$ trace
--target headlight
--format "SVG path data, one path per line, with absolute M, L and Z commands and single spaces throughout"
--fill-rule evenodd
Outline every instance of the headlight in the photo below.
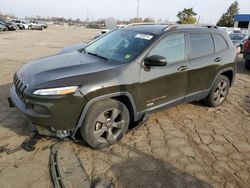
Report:
M 39 89 L 33 92 L 33 94 L 38 95 L 63 95 L 73 93 L 77 90 L 78 86 L 69 86 L 67 87 L 53 88 L 43 89 Z

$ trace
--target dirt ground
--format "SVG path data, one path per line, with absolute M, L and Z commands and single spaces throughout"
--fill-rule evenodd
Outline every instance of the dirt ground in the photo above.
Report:
M 180 105 L 151 115 L 149 120 L 136 130 L 130 132 L 118 143 L 111 147 L 101 150 L 94 150 L 88 147 L 83 143 L 75 143 L 67 141 L 79 157 L 88 176 L 93 181 L 103 178 L 113 182 L 118 187 L 222 187 L 249 187 L 250 183 L 250 71 L 245 71 L 242 56 L 240 54 L 238 64 L 238 72 L 235 83 L 231 89 L 228 98 L 222 106 L 215 108 L 209 108 L 198 102 Z M 57 52 L 65 46 L 90 40 L 101 31 L 70 27 L 58 27 L 54 26 L 42 31 L 28 31 L 6 32 L 0 33 L 0 187 L 52 187 L 49 169 L 49 161 L 50 147 L 58 140 L 45 138 L 39 140 L 34 151 L 28 152 L 22 150 L 8 155 L 4 150 L 14 148 L 20 145 L 31 133 L 28 128 L 28 122 L 19 114 L 15 108 L 9 108 L 7 99 L 14 72 L 24 64 L 35 58 L 50 55 Z

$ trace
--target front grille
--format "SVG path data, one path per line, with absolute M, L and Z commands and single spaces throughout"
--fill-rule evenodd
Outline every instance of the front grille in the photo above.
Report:
M 16 92 L 21 100 L 24 101 L 24 95 L 27 88 L 27 85 L 18 78 L 17 74 L 15 74 L 13 79 Z

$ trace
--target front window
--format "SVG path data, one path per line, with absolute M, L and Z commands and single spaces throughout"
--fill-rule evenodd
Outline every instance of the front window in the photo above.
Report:
M 181 61 L 185 59 L 185 37 L 184 33 L 174 33 L 176 34 L 171 34 L 166 37 L 159 42 L 151 51 L 149 55 L 150 56 L 154 55 L 158 55 L 166 58 L 168 64 L 171 63 Z
M 89 46 L 85 48 L 86 53 L 104 58 L 111 61 L 116 61 L 124 63 L 128 62 L 139 56 L 144 50 L 153 40 L 154 36 L 153 35 L 140 32 L 125 30 L 116 30 L 103 37 L 89 45 Z

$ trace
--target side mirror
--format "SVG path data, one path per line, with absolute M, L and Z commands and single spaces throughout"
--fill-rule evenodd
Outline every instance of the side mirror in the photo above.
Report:
M 158 55 L 154 55 L 147 57 L 144 61 L 144 65 L 147 66 L 165 66 L 167 65 L 167 61 L 166 58 Z

